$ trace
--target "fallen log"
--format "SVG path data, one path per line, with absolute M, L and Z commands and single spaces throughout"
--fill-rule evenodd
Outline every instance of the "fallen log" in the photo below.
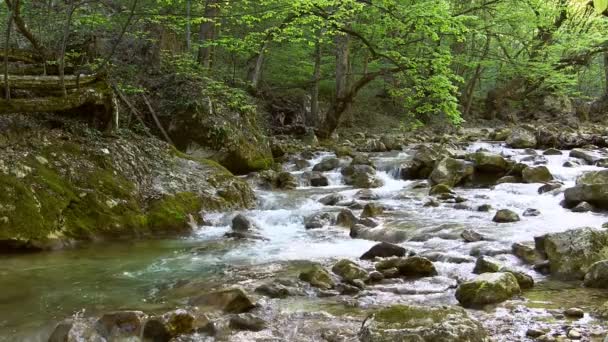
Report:
M 56 90 L 62 90 L 61 84 L 59 76 L 53 76 L 9 75 L 8 82 L 11 89 L 36 90 L 47 90 L 51 91 Z M 96 75 L 80 75 L 78 76 L 65 76 L 64 81 L 66 89 L 73 89 L 88 85 L 100 80 L 100 76 Z M 0 79 L 0 88 L 5 88 L 4 80 Z

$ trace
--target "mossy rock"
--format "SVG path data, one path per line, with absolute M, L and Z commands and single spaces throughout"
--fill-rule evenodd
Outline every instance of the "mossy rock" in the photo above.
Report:
M 343 280 L 350 281 L 357 280 L 355 279 L 366 280 L 368 277 L 368 273 L 358 265 L 352 261 L 347 259 L 343 259 L 338 262 L 332 267 L 332 271 L 336 274 L 340 276 Z
M 472 280 L 463 283 L 458 286 L 455 294 L 457 299 L 462 306 L 469 308 L 480 308 L 486 305 L 499 303 L 508 300 L 513 296 L 521 292 L 519 285 L 516 278 L 512 273 L 483 273 Z
M 418 341 L 475 342 L 481 342 L 486 340 L 487 334 L 480 323 L 470 318 L 464 309 L 456 307 L 430 307 L 399 305 L 395 305 L 375 312 L 372 323 L 365 327 L 362 332 L 361 341 L 368 342 Z
M 300 273 L 299 279 L 308 283 L 312 286 L 322 289 L 330 289 L 334 287 L 335 283 L 329 273 L 324 267 L 319 264 L 313 264 L 307 269 Z

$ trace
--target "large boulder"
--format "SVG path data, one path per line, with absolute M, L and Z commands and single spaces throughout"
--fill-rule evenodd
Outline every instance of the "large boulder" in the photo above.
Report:
M 437 275 L 437 271 L 433 263 L 428 259 L 423 257 L 417 256 L 411 256 L 413 257 L 406 258 L 396 266 L 400 274 L 407 277 L 428 277 Z
M 141 334 L 146 316 L 142 311 L 119 311 L 105 314 L 97 320 L 96 325 L 97 331 L 106 338 L 116 339 L 132 337 L 133 336 L 140 336 Z
M 331 214 L 326 212 L 321 212 L 319 213 L 313 214 L 305 218 L 304 219 L 304 224 L 306 229 L 313 229 L 322 228 L 326 226 L 331 224 L 333 218 Z
M 471 163 L 461 160 L 450 158 L 449 157 L 441 160 L 435 167 L 430 176 L 430 179 L 433 184 L 444 184 L 453 187 L 459 184 L 472 176 L 474 172 L 474 168 Z
M 522 128 L 517 128 L 512 131 L 510 135 L 506 141 L 507 145 L 512 148 L 521 148 L 519 149 L 528 148 L 535 148 L 537 144 L 537 141 L 534 133 Z
M 313 171 L 324 172 L 333 170 L 339 167 L 340 163 L 340 159 L 333 157 L 327 157 L 313 167 Z
M 405 257 L 407 250 L 400 246 L 390 243 L 382 242 L 375 245 L 369 250 L 363 254 L 360 258 L 363 260 L 371 260 L 377 257 L 383 258 L 394 257 Z
M 163 235 L 190 233 L 193 225 L 201 221 L 200 211 L 223 211 L 248 208 L 255 204 L 255 195 L 247 182 L 234 176 L 225 168 L 215 162 L 183 154 L 158 139 L 139 136 L 127 131 L 119 131 L 110 139 L 67 119 L 54 116 L 52 125 L 41 118 L 10 116 L 3 116 L 3 133 L 11 136 L 11 148 L 0 147 L 0 239 L 3 243 L 0 251 L 55 249 L 70 245 L 74 241 L 84 241 L 152 237 Z M 10 127 L 21 127 L 19 133 L 12 132 Z M 49 129 L 56 126 L 64 128 Z
M 551 273 L 556 276 L 562 279 L 582 279 L 594 263 L 608 259 L 608 231 L 586 227 L 569 230 L 564 232 L 547 234 L 541 237 L 536 238 L 536 245 L 538 250 L 546 256 L 549 262 Z
M 466 156 L 466 160 L 473 162 L 476 172 L 496 174 L 501 174 L 506 172 L 510 167 L 509 163 L 504 159 L 501 155 L 487 152 L 474 152 L 476 153 L 471 153 Z
M 600 209 L 608 209 L 608 170 L 602 170 L 585 173 L 578 178 L 574 187 L 566 189 L 564 193 L 565 201 L 567 206 L 573 207 L 582 202 L 587 202 Z
M 412 159 L 401 165 L 400 172 L 401 178 L 406 180 L 413 179 L 425 179 L 429 177 L 434 168 L 436 163 L 443 158 L 443 152 L 438 149 L 424 145 L 418 145 Z
M 598 153 L 591 151 L 577 148 L 570 151 L 569 156 L 575 158 L 581 159 L 585 161 L 586 163 L 590 165 L 594 165 L 599 161 L 603 159 L 604 159 L 604 157 Z
M 608 260 L 603 260 L 595 263 L 590 266 L 584 278 L 584 282 L 585 286 L 595 288 L 608 288 Z
M 527 167 L 522 170 L 522 177 L 525 183 L 541 183 L 548 182 L 554 179 L 552 175 L 546 166 L 537 166 L 535 167 Z
M 469 308 L 480 308 L 488 304 L 493 304 L 502 302 L 507 300 L 521 292 L 519 285 L 516 278 L 512 273 L 483 273 L 472 280 L 463 283 L 458 286 L 455 294 L 457 299 L 462 306 Z
M 469 317 L 464 309 L 456 307 L 439 307 L 394 305 L 377 311 L 370 322 L 363 327 L 360 337 L 361 342 L 387 342 L 391 341 L 412 342 L 438 341 L 447 342 L 483 342 L 487 340 L 487 334 L 482 325 Z
M 207 78 L 173 74 L 170 80 L 166 79 L 159 83 L 164 85 L 159 90 L 161 100 L 158 113 L 167 113 L 170 120 L 168 132 L 177 147 L 182 150 L 213 158 L 232 172 L 238 174 L 246 174 L 250 172 L 268 168 L 272 165 L 273 159 L 269 142 L 256 120 L 257 110 L 253 99 L 242 90 L 230 87 L 221 82 Z
M 383 182 L 375 175 L 376 172 L 374 168 L 368 165 L 351 165 L 342 169 L 341 173 L 343 177 L 345 184 L 353 186 L 357 188 L 376 188 L 382 186 Z
M 247 312 L 255 307 L 254 301 L 247 295 L 243 289 L 236 287 L 212 292 L 204 294 L 194 297 L 189 300 L 189 304 L 195 306 L 202 308 L 222 310 L 227 313 L 240 313 Z

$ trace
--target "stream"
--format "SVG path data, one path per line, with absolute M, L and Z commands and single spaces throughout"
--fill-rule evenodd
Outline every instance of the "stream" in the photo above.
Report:
M 0 256 L 0 341 L 46 341 L 57 322 L 73 315 L 94 315 L 117 309 L 137 309 L 149 312 L 163 312 L 184 304 L 175 284 L 197 284 L 197 290 L 235 284 L 245 286 L 278 274 L 288 275 L 299 262 L 317 261 L 327 265 L 340 258 L 356 259 L 377 242 L 350 238 L 348 229 L 334 226 L 308 230 L 304 226 L 304 217 L 323 211 L 339 212 L 341 207 L 323 205 L 317 201 L 324 196 L 338 192 L 350 200 L 359 190 L 343 184 L 339 170 L 325 173 L 330 186 L 318 187 L 299 186 L 296 190 L 282 191 L 256 190 L 258 205 L 256 209 L 242 212 L 258 227 L 256 233 L 264 239 L 235 241 L 224 237 L 235 213 L 207 214 L 203 224 L 188 238 L 96 244 L 76 249 L 25 255 Z M 489 251 L 508 266 L 522 270 L 534 277 L 537 284 L 520 302 L 530 309 L 529 315 L 543 316 L 547 309 L 575 305 L 583 307 L 607 300 L 608 294 L 581 289 L 579 285 L 548 280 L 511 254 L 511 245 L 515 242 L 531 241 L 536 236 L 583 226 L 600 227 L 608 220 L 608 215 L 600 213 L 575 213 L 561 206 L 562 192 L 538 194 L 539 184 L 502 184 L 492 187 L 455 188 L 456 193 L 468 200 L 464 203 L 468 208 L 455 208 L 454 204 L 443 203 L 438 207 L 425 207 L 429 189 L 416 187 L 419 181 L 398 180 L 399 166 L 411 157 L 411 150 L 370 154 L 384 185 L 372 191 L 379 197 L 375 202 L 389 208 L 381 217 L 381 226 L 407 231 L 408 240 L 401 245 L 421 255 L 439 254 L 435 265 L 440 275 L 413 281 L 371 287 L 369 296 L 358 296 L 357 306 L 370 307 L 399 303 L 415 303 L 427 305 L 458 304 L 454 296 L 455 281 L 473 278 L 474 251 Z M 593 166 L 562 167 L 569 158 L 565 150 L 561 156 L 546 156 L 547 166 L 555 178 L 570 187 L 582 172 L 601 168 Z M 270 301 L 277 309 L 292 312 L 323 310 L 339 315 L 334 305 L 344 303 L 343 298 L 320 302 L 292 299 L 282 302 Z M 514 150 L 495 143 L 472 143 L 465 150 L 471 153 L 481 148 L 520 160 L 528 156 L 521 150 Z M 521 215 L 521 221 L 499 225 L 491 221 L 496 209 L 510 209 Z M 318 152 L 310 162 L 311 167 L 297 171 L 293 163 L 284 164 L 284 169 L 299 176 L 331 153 Z M 487 238 L 483 242 L 465 243 L 460 236 L 465 229 L 473 229 Z M 491 324 L 501 324 L 502 306 L 494 312 L 473 313 Z M 525 336 L 526 325 L 513 327 L 504 334 Z M 540 210 L 539 217 L 523 217 L 520 213 L 529 208 Z M 474 208 L 489 203 L 495 210 L 479 212 Z M 555 289 L 569 293 L 561 298 L 555 295 Z M 511 322 L 526 321 L 525 317 L 514 317 Z M 298 320 L 292 317 L 291 324 L 297 326 Z

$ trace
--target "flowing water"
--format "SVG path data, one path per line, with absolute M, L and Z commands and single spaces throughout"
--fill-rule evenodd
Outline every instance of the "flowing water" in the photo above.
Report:
M 117 309 L 139 309 L 149 312 L 168 310 L 180 304 L 166 290 L 180 283 L 197 281 L 209 288 L 243 282 L 256 273 L 273 272 L 275 266 L 306 260 L 326 262 L 338 258 L 357 258 L 376 242 L 350 238 L 348 229 L 337 227 L 309 230 L 304 229 L 304 217 L 322 211 L 339 212 L 339 207 L 323 206 L 317 200 L 328 194 L 338 192 L 351 199 L 358 190 L 343 185 L 339 171 L 325 173 L 331 185 L 322 188 L 300 187 L 292 191 L 272 191 L 256 190 L 259 203 L 257 209 L 243 212 L 253 220 L 262 239 L 249 241 L 229 241 L 223 235 L 230 230 L 230 221 L 234 213 L 210 214 L 205 217 L 205 223 L 189 238 L 92 245 L 78 249 L 47 253 L 0 257 L 0 341 L 45 341 L 57 322 L 76 313 L 92 315 Z M 538 195 L 539 184 L 500 184 L 491 189 L 487 187 L 457 188 L 456 193 L 466 199 L 470 210 L 455 209 L 453 204 L 443 204 L 438 207 L 424 207 L 429 189 L 417 189 L 414 185 L 419 182 L 398 180 L 399 164 L 411 157 L 408 151 L 376 154 L 371 155 L 385 186 L 374 190 L 382 204 L 390 209 L 382 217 L 382 226 L 407 231 L 409 239 L 401 245 L 423 254 L 438 252 L 441 256 L 436 263 L 440 276 L 410 282 L 381 286 L 371 290 L 375 295 L 362 297 L 359 304 L 364 306 L 400 302 L 406 303 L 457 304 L 452 293 L 457 279 L 473 278 L 474 250 L 489 250 L 505 263 L 534 275 L 539 282 L 544 279 L 510 254 L 512 242 L 531 241 L 534 236 L 584 226 L 600 227 L 608 218 L 605 214 L 589 213 L 574 213 L 559 206 L 564 194 L 557 192 Z M 562 156 L 547 156 L 547 165 L 554 176 L 568 187 L 574 184 L 576 177 L 585 171 L 598 169 L 592 166 L 568 168 L 562 166 L 568 155 L 565 151 Z M 493 212 L 477 212 L 474 208 L 483 204 L 490 204 L 496 209 L 512 209 L 520 214 L 527 208 L 538 209 L 542 215 L 535 217 L 524 217 L 518 222 L 498 225 L 492 222 Z M 498 144 L 476 143 L 467 148 L 470 152 L 482 148 L 509 156 L 517 161 L 526 157 L 522 151 L 508 149 Z M 487 241 L 466 244 L 459 236 L 464 229 L 473 229 L 487 237 Z M 311 166 L 332 154 L 319 152 L 311 162 Z M 295 171 L 295 165 L 285 164 L 284 168 L 298 176 L 307 170 Z

